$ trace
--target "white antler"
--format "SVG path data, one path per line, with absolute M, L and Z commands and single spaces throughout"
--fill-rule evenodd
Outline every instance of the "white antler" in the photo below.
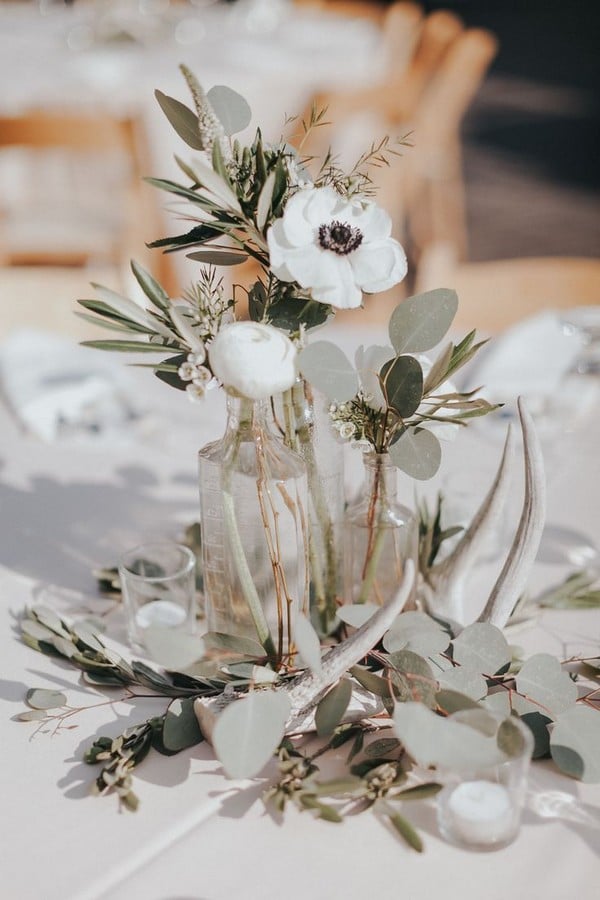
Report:
M 544 526 L 546 506 L 546 487 L 542 452 L 532 419 L 526 408 L 522 398 L 518 399 L 518 407 L 523 437 L 523 446 L 525 473 L 525 485 L 523 506 L 518 528 L 506 561 L 479 619 L 502 628 L 506 625 L 512 611 L 525 588 L 528 576 L 536 556 Z

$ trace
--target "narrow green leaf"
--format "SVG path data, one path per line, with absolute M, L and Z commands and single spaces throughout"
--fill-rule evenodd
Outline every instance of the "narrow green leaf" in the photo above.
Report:
M 164 114 L 180 138 L 194 150 L 204 150 L 204 144 L 200 135 L 198 119 L 197 115 L 183 103 L 163 93 L 159 90 L 155 90 L 155 96 Z
M 130 340 L 110 339 L 82 341 L 80 345 L 92 348 L 116 352 L 131 352 L 154 353 L 164 354 L 165 350 L 173 350 L 172 346 L 161 344 Z
M 352 691 L 351 682 L 347 679 L 343 678 L 332 688 L 328 692 L 318 704 L 315 714 L 315 721 L 318 735 L 322 737 L 331 734 L 340 723 L 351 699 Z
M 423 851 L 423 843 L 421 838 L 412 825 L 399 813 L 389 815 L 390 822 L 399 834 L 411 848 L 420 853 Z
M 402 801 L 408 801 L 428 799 L 441 791 L 443 786 L 440 784 L 434 782 L 419 785 L 405 789 L 394 795 L 394 799 Z
M 147 270 L 134 260 L 132 260 L 130 265 L 135 278 L 146 296 L 156 307 L 162 311 L 167 311 L 170 307 L 170 298 L 164 289 L 156 279 Z
M 263 231 L 271 209 L 271 205 L 275 184 L 276 172 L 272 171 L 267 178 L 260 193 L 257 205 L 256 222 L 259 230 Z
M 218 266 L 235 266 L 244 262 L 249 258 L 246 254 L 234 251 L 210 249 L 207 249 L 186 254 L 187 258 L 207 264 Z

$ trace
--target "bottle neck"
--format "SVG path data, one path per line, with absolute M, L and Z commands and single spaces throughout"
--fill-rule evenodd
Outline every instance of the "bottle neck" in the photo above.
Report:
M 365 495 L 378 505 L 385 503 L 394 503 L 397 498 L 397 470 L 387 453 L 368 452 L 364 455 L 365 477 Z
M 244 436 L 248 435 L 252 437 L 257 431 L 270 430 L 272 416 L 270 399 L 262 400 L 255 400 L 227 395 L 227 430 Z

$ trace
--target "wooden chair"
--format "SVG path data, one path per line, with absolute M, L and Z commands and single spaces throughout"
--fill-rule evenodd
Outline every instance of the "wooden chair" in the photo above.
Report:
M 36 186 L 36 168 L 48 153 L 62 168 L 67 192 L 74 196 L 64 198 L 65 221 L 61 223 L 61 203 L 58 199 L 50 221 L 43 222 L 45 234 L 39 234 L 38 228 L 29 241 L 25 227 L 25 241 L 11 239 L 11 217 L 0 215 L 0 262 L 6 265 L 40 265 L 77 266 L 110 264 L 117 268 L 126 266 L 132 256 L 155 269 L 163 265 L 160 254 L 150 256 L 144 243 L 162 232 L 152 189 L 143 183 L 142 178 L 150 170 L 146 162 L 146 140 L 139 122 L 131 118 L 119 119 L 100 113 L 92 115 L 62 112 L 34 111 L 19 116 L 0 118 L 0 149 L 17 148 L 26 154 L 34 190 Z M 104 192 L 101 215 L 93 209 L 94 187 L 98 198 Z M 85 173 L 85 183 L 71 183 L 71 174 L 76 171 Z M 56 234 L 66 222 L 67 236 L 61 246 Z M 30 214 L 35 223 L 36 205 L 35 198 L 30 207 Z M 110 172 L 105 185 L 102 177 Z M 101 186 L 93 185 L 97 178 Z
M 545 309 L 563 309 L 577 306 L 598 305 L 600 297 L 600 259 L 561 257 L 531 258 L 465 263 L 461 263 L 456 259 L 453 244 L 438 243 L 429 247 L 424 251 L 417 279 L 417 291 L 444 287 L 455 288 L 459 297 L 459 308 L 454 324 L 459 330 L 475 328 L 488 333 L 499 332 L 520 320 Z

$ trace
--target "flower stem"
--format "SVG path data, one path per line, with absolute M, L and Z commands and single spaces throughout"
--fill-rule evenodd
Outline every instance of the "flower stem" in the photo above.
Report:
M 379 561 L 384 544 L 387 530 L 386 525 L 377 525 L 372 533 L 374 537 L 370 554 L 367 559 L 364 570 L 363 579 L 358 597 L 356 601 L 357 604 L 362 604 L 367 602 L 376 577 Z

